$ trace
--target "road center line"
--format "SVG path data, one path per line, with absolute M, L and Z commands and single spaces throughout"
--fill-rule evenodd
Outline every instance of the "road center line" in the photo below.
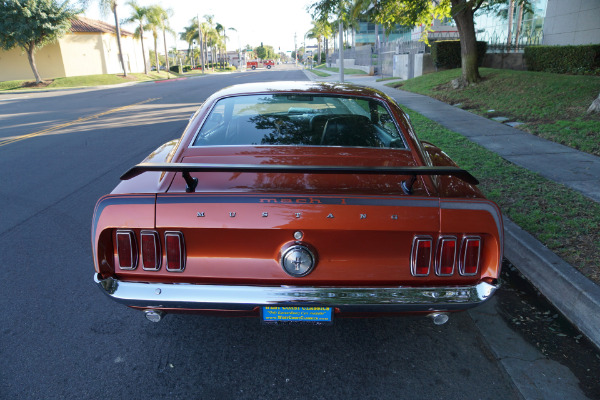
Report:
M 75 120 L 65 123 L 48 128 L 40 131 L 3 140 L 0 140 L 0 147 L 26 139 L 35 137 L 70 126 L 80 123 L 85 122 L 92 119 L 101 117 L 109 114 L 117 112 L 139 105 L 154 101 L 161 98 L 150 98 L 143 101 L 129 105 L 116 108 L 112 109 L 96 114 L 84 117 L 79 118 Z

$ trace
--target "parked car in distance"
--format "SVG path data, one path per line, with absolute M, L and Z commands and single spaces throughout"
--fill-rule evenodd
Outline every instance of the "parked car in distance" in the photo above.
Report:
M 454 163 L 441 149 L 418 139 L 406 114 L 393 100 L 376 90 L 346 84 L 309 82 L 271 82 L 231 86 L 211 95 L 191 118 L 181 137 L 164 144 L 124 174 L 114 191 L 98 200 L 91 224 L 96 283 L 112 300 L 143 311 L 150 320 L 159 322 L 165 313 L 178 312 L 255 316 L 265 323 L 331 323 L 339 317 L 388 315 L 414 313 L 431 317 L 437 325 L 445 322 L 451 312 L 469 309 L 488 299 L 497 289 L 503 250 L 503 232 L 501 210 L 477 189 L 477 179 Z

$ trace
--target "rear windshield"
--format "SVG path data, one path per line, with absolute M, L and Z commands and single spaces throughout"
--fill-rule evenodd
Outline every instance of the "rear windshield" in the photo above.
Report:
M 284 94 L 280 95 L 251 95 L 225 98 L 218 101 L 203 125 L 192 146 L 257 145 L 335 146 L 356 147 L 393 148 L 405 149 L 406 145 L 392 117 L 384 105 L 376 100 L 357 97 L 314 96 L 303 94 Z

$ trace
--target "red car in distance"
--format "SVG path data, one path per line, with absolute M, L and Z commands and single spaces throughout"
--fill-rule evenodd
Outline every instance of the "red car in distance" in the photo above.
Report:
M 143 311 L 149 320 L 158 321 L 167 313 L 178 312 L 256 316 L 266 323 L 333 323 L 337 317 L 416 313 L 431 317 L 438 324 L 446 322 L 449 313 L 469 309 L 488 299 L 497 288 L 503 253 L 503 231 L 501 211 L 476 188 L 477 180 L 432 144 L 419 140 L 406 114 L 391 98 L 376 90 L 346 84 L 309 82 L 271 82 L 232 86 L 211 95 L 196 112 L 180 138 L 166 143 L 121 176 L 122 180 L 111 193 L 99 199 L 93 215 L 92 234 L 96 284 L 115 301 Z

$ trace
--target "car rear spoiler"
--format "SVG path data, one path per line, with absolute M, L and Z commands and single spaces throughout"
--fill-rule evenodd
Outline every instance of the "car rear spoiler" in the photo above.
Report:
M 404 167 L 394 167 L 334 166 L 288 165 L 258 164 L 210 164 L 188 163 L 141 163 L 131 168 L 121 176 L 120 180 L 128 180 L 148 171 L 171 172 L 181 172 L 187 184 L 186 192 L 194 192 L 199 180 L 190 176 L 190 172 L 219 172 L 264 173 L 293 173 L 326 174 L 363 174 L 386 175 L 411 175 L 411 180 L 402 182 L 402 188 L 406 194 L 411 194 L 413 185 L 418 175 L 452 175 L 470 184 L 476 185 L 480 182 L 466 170 L 449 166 L 440 167 L 430 166 Z

